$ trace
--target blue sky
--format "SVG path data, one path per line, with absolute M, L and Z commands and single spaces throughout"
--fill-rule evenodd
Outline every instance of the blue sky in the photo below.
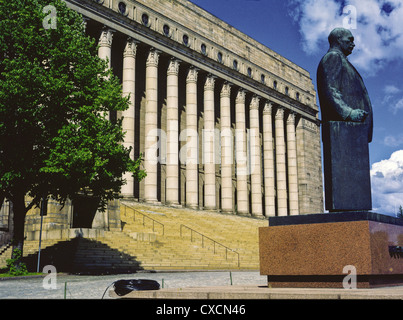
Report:
M 309 71 L 316 89 L 316 71 L 319 61 L 328 49 L 327 36 L 334 27 L 349 27 L 356 38 L 356 48 L 349 58 L 363 77 L 371 99 L 374 111 L 374 138 L 370 146 L 370 153 L 373 205 L 374 211 L 393 215 L 403 203 L 403 0 L 190 0 L 197 5 L 295 63 Z

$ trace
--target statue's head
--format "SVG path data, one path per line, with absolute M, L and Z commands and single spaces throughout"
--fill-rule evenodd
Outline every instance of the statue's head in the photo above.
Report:
M 338 48 L 347 56 L 351 54 L 355 46 L 354 41 L 354 37 L 351 32 L 350 30 L 343 28 L 336 28 L 331 31 L 328 38 L 329 42 L 331 48 Z

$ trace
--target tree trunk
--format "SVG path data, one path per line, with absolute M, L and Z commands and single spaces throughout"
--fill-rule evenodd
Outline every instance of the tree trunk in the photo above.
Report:
M 17 195 L 12 198 L 14 218 L 13 219 L 14 224 L 13 247 L 13 254 L 15 249 L 19 249 L 21 252 L 21 257 L 23 253 L 24 240 L 25 236 L 24 230 L 25 224 L 25 219 L 27 211 L 25 204 L 25 195 Z M 14 253 L 13 256 L 14 259 Z

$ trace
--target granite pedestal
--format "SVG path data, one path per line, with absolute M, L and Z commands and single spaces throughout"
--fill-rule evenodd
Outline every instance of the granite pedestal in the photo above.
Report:
M 398 219 L 393 217 L 365 211 L 354 212 L 328 213 L 296 216 L 276 217 L 269 217 L 269 227 L 259 228 L 260 266 L 260 274 L 268 276 L 268 284 L 272 287 L 343 288 L 343 280 L 352 274 L 344 267 L 353 266 L 356 272 L 356 288 L 370 288 L 384 286 L 403 285 L 403 219 Z

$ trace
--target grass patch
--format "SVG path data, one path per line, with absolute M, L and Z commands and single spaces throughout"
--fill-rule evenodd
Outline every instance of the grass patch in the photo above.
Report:
M 30 276 L 43 275 L 43 273 L 32 272 L 28 272 L 23 275 L 17 276 L 9 273 L 9 270 L 6 268 L 0 268 L 0 278 L 9 278 L 25 276 Z

